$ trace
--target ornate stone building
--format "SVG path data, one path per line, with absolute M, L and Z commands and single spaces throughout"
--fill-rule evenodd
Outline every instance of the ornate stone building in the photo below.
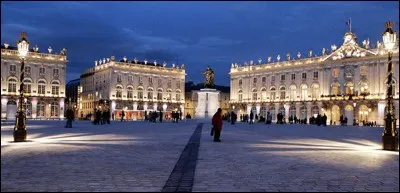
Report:
M 80 87 L 78 92 L 79 116 L 94 112 L 94 109 L 110 109 L 116 119 L 120 118 L 123 110 L 125 113 L 125 119 L 132 120 L 136 120 L 143 119 L 145 112 L 156 110 L 163 111 L 165 116 L 170 116 L 171 112 L 175 110 L 179 110 L 184 111 L 184 91 L 185 75 L 184 65 L 178 66 L 166 67 L 167 63 L 159 64 L 155 61 L 151 63 L 146 60 L 142 62 L 135 59 L 130 61 L 125 57 L 120 61 L 115 61 L 115 57 L 95 61 L 95 66 L 84 71 L 80 78 Z
M 53 49 L 49 47 L 46 52 L 40 52 L 39 47 L 35 46 L 29 52 L 25 61 L 24 85 L 25 107 L 27 119 L 64 119 L 65 82 L 66 64 L 67 62 L 66 49 L 64 49 L 59 53 L 52 53 Z M 17 109 L 19 93 L 21 60 L 17 48 L 18 47 L 13 47 L 6 43 L 1 46 L 1 119 L 15 119 L 15 116 Z
M 240 114 L 249 114 L 251 110 L 264 117 L 268 111 L 272 113 L 274 121 L 278 112 L 284 113 L 286 122 L 290 116 L 295 116 L 302 119 L 312 117 L 319 113 L 328 115 L 328 125 L 332 119 L 332 124 L 339 124 L 340 116 L 348 117 L 348 125 L 353 124 L 353 119 L 360 123 L 364 121 L 375 121 L 382 126 L 384 122 L 386 88 L 385 81 L 387 76 L 388 60 L 388 52 L 384 49 L 383 44 L 378 41 L 376 45 L 369 47 L 369 40 L 363 40 L 362 45 L 358 45 L 356 34 L 350 31 L 344 34 L 344 40 L 341 46 L 332 45 L 330 51 L 324 48 L 320 56 L 314 55 L 311 49 L 305 58 L 300 52 L 293 56 L 288 53 L 285 60 L 278 55 L 275 62 L 270 56 L 264 64 L 260 58 L 257 64 L 251 63 L 243 65 L 233 64 L 230 71 L 231 81 L 231 96 L 230 100 L 231 106 Z M 393 53 L 394 76 L 396 81 L 395 96 L 396 117 L 398 123 L 399 113 L 399 46 L 398 41 Z

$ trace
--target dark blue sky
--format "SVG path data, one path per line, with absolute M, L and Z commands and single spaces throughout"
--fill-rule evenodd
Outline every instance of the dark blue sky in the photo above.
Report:
M 40 51 L 47 51 L 49 44 L 57 53 L 64 47 L 68 48 L 67 80 L 77 79 L 83 70 L 94 65 L 93 61 L 114 55 L 119 59 L 126 55 L 130 60 L 136 57 L 141 60 L 147 59 L 152 62 L 155 58 L 159 63 L 166 59 L 168 66 L 177 61 L 186 65 L 187 76 L 185 80 L 203 81 L 204 77 L 201 73 L 210 64 L 216 73 L 216 84 L 229 85 L 229 70 L 232 62 L 242 63 L 251 60 L 257 61 L 260 57 L 265 61 L 268 56 L 275 58 L 279 54 L 284 58 L 288 51 L 294 56 L 299 50 L 304 56 L 310 48 L 320 56 L 323 47 L 330 49 L 331 44 L 341 45 L 343 36 L 346 30 L 345 22 L 351 17 L 353 30 L 357 35 L 360 42 L 369 37 L 372 45 L 381 39 L 381 34 L 384 30 L 384 22 L 390 19 L 395 22 L 398 30 L 399 18 L 399 2 L 393 2 L 206 2 L 7 2 L 1 1 L 1 43 L 7 42 L 14 46 L 20 31 L 26 31 L 33 47 L 36 43 L 40 47 Z

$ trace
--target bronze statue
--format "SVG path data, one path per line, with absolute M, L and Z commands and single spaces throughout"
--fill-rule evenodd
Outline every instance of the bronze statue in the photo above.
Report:
M 211 70 L 210 66 L 208 66 L 206 71 L 202 73 L 206 75 L 205 81 L 204 84 L 205 88 L 213 88 L 215 87 L 214 82 L 214 73 L 212 69 Z

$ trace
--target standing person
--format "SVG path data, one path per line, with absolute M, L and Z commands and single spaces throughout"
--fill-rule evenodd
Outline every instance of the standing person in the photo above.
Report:
M 121 116 L 121 123 L 124 119 L 125 113 L 123 109 L 122 111 Z
M 68 128 L 72 128 L 72 121 L 74 117 L 73 112 L 69 107 L 66 112 L 67 123 L 65 127 Z
M 112 120 L 114 121 L 115 120 L 115 116 L 113 111 L 112 116 Z
M 108 109 L 106 114 L 107 120 L 107 124 L 110 124 L 110 110 Z
M 182 120 L 182 113 L 183 112 L 179 111 L 179 120 Z
M 322 117 L 323 126 L 327 126 L 327 117 L 325 113 L 324 114 Z
M 162 122 L 163 116 L 163 114 L 161 110 L 159 112 L 159 121 Z
M 249 123 L 252 124 L 253 123 L 254 115 L 252 110 L 250 113 L 250 119 Z
M 214 142 L 221 142 L 220 137 L 222 129 L 223 122 L 222 119 L 222 109 L 220 108 L 219 107 L 217 111 L 214 115 L 212 119 L 212 123 L 214 131 Z

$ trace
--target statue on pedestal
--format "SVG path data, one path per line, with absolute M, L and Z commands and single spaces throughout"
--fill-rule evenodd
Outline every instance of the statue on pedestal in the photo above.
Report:
M 214 82 L 214 73 L 212 69 L 211 70 L 210 66 L 208 66 L 206 71 L 202 73 L 206 75 L 205 81 L 204 84 L 205 88 L 213 88 L 215 87 Z

